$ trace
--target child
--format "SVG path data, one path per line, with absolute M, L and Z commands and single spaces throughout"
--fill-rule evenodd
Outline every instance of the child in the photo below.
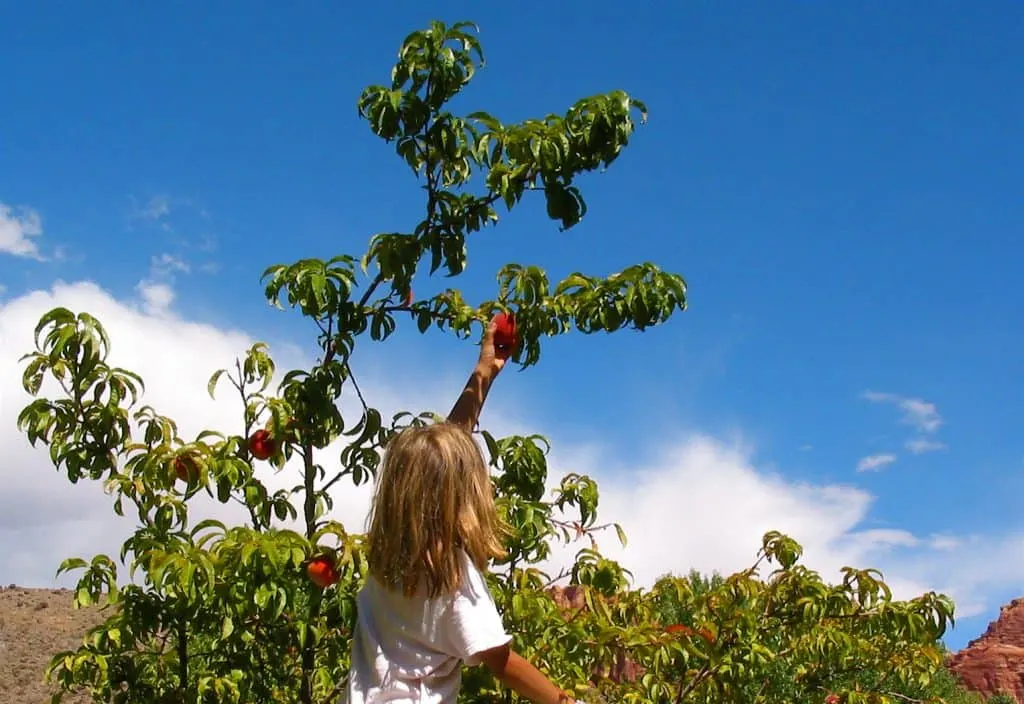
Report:
M 488 590 L 483 573 L 489 560 L 503 554 L 488 467 L 471 435 L 491 384 L 504 365 L 504 356 L 494 350 L 494 325 L 493 320 L 484 335 L 479 361 L 445 423 L 405 430 L 390 441 L 378 477 L 368 533 L 370 574 L 358 597 L 358 618 L 352 644 L 352 661 L 345 700 L 349 704 L 455 704 L 461 687 L 461 663 L 486 665 L 499 680 L 536 704 L 573 704 L 573 700 L 509 647 L 511 641 Z

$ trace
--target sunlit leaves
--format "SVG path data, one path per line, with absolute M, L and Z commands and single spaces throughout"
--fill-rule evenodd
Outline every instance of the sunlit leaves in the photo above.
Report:
M 477 67 L 483 65 L 483 53 L 481 45 L 474 35 L 468 31 L 477 29 L 472 23 L 464 22 L 448 27 L 434 20 L 427 29 L 411 33 L 404 40 L 391 75 L 392 81 L 390 89 L 383 86 L 371 86 L 364 91 L 359 103 L 360 115 L 367 119 L 376 134 L 387 140 L 394 139 L 400 129 L 409 134 L 424 128 L 426 111 L 436 111 L 458 93 L 472 78 Z M 414 95 L 416 100 L 405 98 Z
M 603 609 L 607 607 L 607 603 L 603 601 L 592 601 L 595 594 L 606 597 L 610 597 L 625 590 L 629 583 L 629 572 L 615 562 L 604 557 L 595 549 L 583 549 L 578 553 L 572 574 L 574 582 L 593 589 L 585 593 L 591 601 L 587 605 L 595 609 L 594 603 Z
M 847 578 L 841 584 L 826 584 L 818 574 L 798 563 L 801 547 L 788 537 L 773 531 L 764 536 L 762 556 L 784 563 L 764 581 L 754 577 L 754 569 L 709 581 L 694 573 L 685 578 L 662 578 L 652 592 L 654 609 L 667 629 L 689 654 L 688 665 L 692 673 L 695 659 L 711 674 L 702 682 L 673 665 L 684 686 L 693 685 L 687 700 L 702 701 L 725 695 L 744 701 L 760 696 L 766 701 L 811 701 L 820 690 L 861 694 L 873 701 L 894 701 L 904 696 L 916 697 L 942 664 L 935 625 L 951 617 L 951 603 L 940 599 L 903 602 L 893 600 L 880 575 L 870 570 L 847 570 Z M 914 628 L 923 623 L 931 623 L 933 628 Z M 904 694 L 888 700 L 886 693 Z
M 770 561 L 777 561 L 783 570 L 793 566 L 802 554 L 802 548 L 792 539 L 776 531 L 769 531 L 763 538 L 761 554 Z
M 357 304 L 349 300 L 356 286 L 350 258 L 336 258 L 328 262 L 308 259 L 267 269 L 267 298 L 278 305 L 284 291 L 289 303 L 320 322 L 327 356 L 349 357 L 355 336 L 367 331 L 375 342 L 388 339 L 397 327 L 393 294 L 404 300 L 422 261 L 432 274 L 443 267 L 449 277 L 463 273 L 468 261 L 467 236 L 499 220 L 494 205 L 501 201 L 510 211 L 528 190 L 544 192 L 548 214 L 565 229 L 577 224 L 588 211 L 582 192 L 573 182 L 577 175 L 610 165 L 627 145 L 637 124 L 646 120 L 646 106 L 621 90 L 578 100 L 563 114 L 509 124 L 482 110 L 461 117 L 446 110 L 448 101 L 467 85 L 484 60 L 474 24 L 432 22 L 428 28 L 409 34 L 402 43 L 389 85 L 368 86 L 359 99 L 359 111 L 377 135 L 396 144 L 397 153 L 424 182 L 426 205 L 423 218 L 408 231 L 376 234 L 359 262 L 364 275 L 377 268 Z M 536 267 L 527 267 L 517 276 L 512 264 L 499 274 L 499 300 L 474 304 L 463 301 L 457 291 L 448 290 L 409 309 L 421 332 L 435 325 L 466 336 L 472 321 L 486 321 L 496 308 L 516 309 L 523 341 L 515 360 L 526 367 L 538 363 L 541 337 L 576 329 L 586 332 L 644 329 L 665 322 L 675 310 L 685 310 L 685 281 L 645 263 L 602 279 L 576 274 L 551 292 L 546 282 L 534 287 Z M 383 281 L 391 292 L 373 302 L 372 295 Z M 514 293 L 509 296 L 502 278 L 518 277 Z M 337 281 L 332 283 L 330 273 L 336 261 Z
M 101 602 L 104 598 L 110 602 L 116 601 L 118 596 L 117 581 L 117 566 L 108 556 L 101 554 L 96 556 L 89 562 L 79 558 L 70 558 L 63 561 L 57 571 L 57 575 L 73 570 L 82 570 L 75 593 L 74 604 L 76 608 L 87 607 Z
M 375 475 L 380 459 L 383 446 L 392 431 L 382 424 L 382 420 L 379 410 L 372 408 L 367 408 L 360 419 L 347 434 L 351 439 L 341 453 L 342 476 L 350 475 L 354 484 L 359 485 Z
M 429 252 L 431 274 L 443 266 L 450 276 L 460 274 L 466 266 L 465 236 L 497 221 L 498 216 L 492 205 L 500 201 L 511 211 L 528 190 L 543 192 L 548 215 L 565 230 L 579 223 L 587 212 L 586 201 L 573 180 L 580 174 L 610 165 L 627 146 L 638 121 L 646 121 L 646 106 L 620 90 L 579 100 L 561 116 L 553 114 L 508 125 L 485 111 L 475 111 L 462 118 L 446 110 L 448 101 L 468 84 L 484 58 L 472 24 L 462 23 L 449 27 L 435 21 L 428 29 L 410 34 L 401 45 L 390 85 L 368 86 L 358 100 L 358 111 L 378 137 L 395 144 L 396 153 L 417 176 L 425 177 L 427 193 L 426 217 L 416 226 L 400 261 L 393 250 L 372 245 L 368 257 L 363 260 L 363 271 L 376 258 L 384 281 L 396 276 L 403 287 L 420 255 Z M 483 184 L 484 190 L 470 189 L 470 182 Z
M 415 273 L 415 269 L 422 252 L 422 243 L 414 236 L 401 233 L 380 233 L 371 238 L 366 254 L 362 257 L 361 267 L 365 273 L 371 261 L 377 264 L 382 279 L 393 282 L 393 285 L 404 293 Z
M 567 505 L 579 506 L 581 524 L 585 527 L 590 527 L 596 518 L 596 514 L 599 494 L 597 485 L 592 478 L 571 473 L 563 478 L 555 505 L 560 509 Z
M 265 294 L 268 300 L 277 307 L 282 307 L 282 300 L 292 307 L 297 307 L 305 316 L 315 319 L 320 319 L 336 313 L 344 302 L 348 301 L 355 283 L 354 258 L 341 254 L 326 261 L 315 259 L 303 259 L 291 265 L 275 265 L 264 271 L 263 278 L 266 282 Z

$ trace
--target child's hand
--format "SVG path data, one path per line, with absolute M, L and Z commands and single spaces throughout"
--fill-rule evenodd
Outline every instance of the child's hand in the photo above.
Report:
M 495 334 L 497 327 L 497 315 L 486 327 L 482 341 L 478 365 L 482 370 L 493 376 L 498 374 L 506 364 L 509 352 L 505 350 L 497 350 L 495 346 Z

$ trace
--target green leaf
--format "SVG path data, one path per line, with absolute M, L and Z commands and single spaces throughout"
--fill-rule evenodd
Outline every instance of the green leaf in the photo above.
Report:
M 614 526 L 619 540 L 622 547 L 627 547 L 627 537 L 621 525 L 615 522 Z
M 216 371 L 209 380 L 207 388 L 209 396 L 213 399 L 215 398 L 215 389 L 221 377 L 228 370 L 222 369 Z
M 61 562 L 56 572 L 55 576 L 59 576 L 64 573 L 73 570 L 86 568 L 90 565 L 84 559 L 78 558 L 68 558 Z

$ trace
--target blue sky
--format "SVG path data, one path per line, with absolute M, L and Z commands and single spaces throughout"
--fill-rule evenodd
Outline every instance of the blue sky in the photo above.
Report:
M 1019 497 L 1024 489 L 1023 294 L 1015 282 L 1024 253 L 1024 142 L 1021 138 L 1024 5 L 1010 1 L 851 3 L 657 2 L 623 5 L 604 2 L 471 6 L 467 3 L 389 4 L 310 3 L 290 10 L 280 3 L 72 4 L 0 4 L 0 24 L 10 28 L 0 46 L 4 109 L 0 110 L 0 203 L 31 208 L 42 218 L 41 261 L 0 254 L 0 279 L 8 299 L 61 281 L 93 280 L 119 297 L 130 297 L 161 254 L 189 264 L 189 271 L 164 269 L 180 315 L 269 337 L 300 340 L 308 330 L 299 319 L 266 308 L 257 276 L 267 265 L 303 257 L 362 252 L 372 233 L 410 227 L 421 208 L 417 186 L 407 169 L 356 115 L 355 101 L 365 84 L 385 82 L 402 36 L 432 19 L 477 21 L 489 63 L 461 100 L 467 109 L 485 109 L 507 121 L 562 110 L 579 97 L 621 87 L 647 102 L 651 119 L 610 172 L 581 180 L 591 209 L 584 223 L 560 234 L 537 200 L 471 241 L 470 270 L 458 283 L 476 297 L 490 296 L 495 270 L 507 261 L 542 265 L 556 277 L 574 270 L 603 275 L 647 259 L 687 277 L 691 310 L 649 333 L 567 337 L 547 343 L 541 365 L 506 384 L 540 426 L 555 428 L 561 441 L 606 444 L 616 467 L 642 461 L 681 426 L 720 436 L 740 434 L 756 447 L 756 461 L 794 482 L 854 484 L 876 496 L 867 526 L 904 528 L 919 534 L 1021 533 Z M 452 339 L 403 333 L 370 364 L 402 363 L 396 376 L 424 374 L 438 355 L 459 366 L 468 350 Z M 966 630 L 980 631 L 1002 601 L 1024 593 L 1019 580 L 1001 585 Z M 871 472 L 856 471 L 862 458 L 892 454 L 896 460 Z M 945 447 L 915 455 L 904 446 L 916 437 Z M 910 407 L 912 424 L 901 423 L 900 398 L 935 405 Z M 415 285 L 425 294 L 447 283 L 439 280 Z

